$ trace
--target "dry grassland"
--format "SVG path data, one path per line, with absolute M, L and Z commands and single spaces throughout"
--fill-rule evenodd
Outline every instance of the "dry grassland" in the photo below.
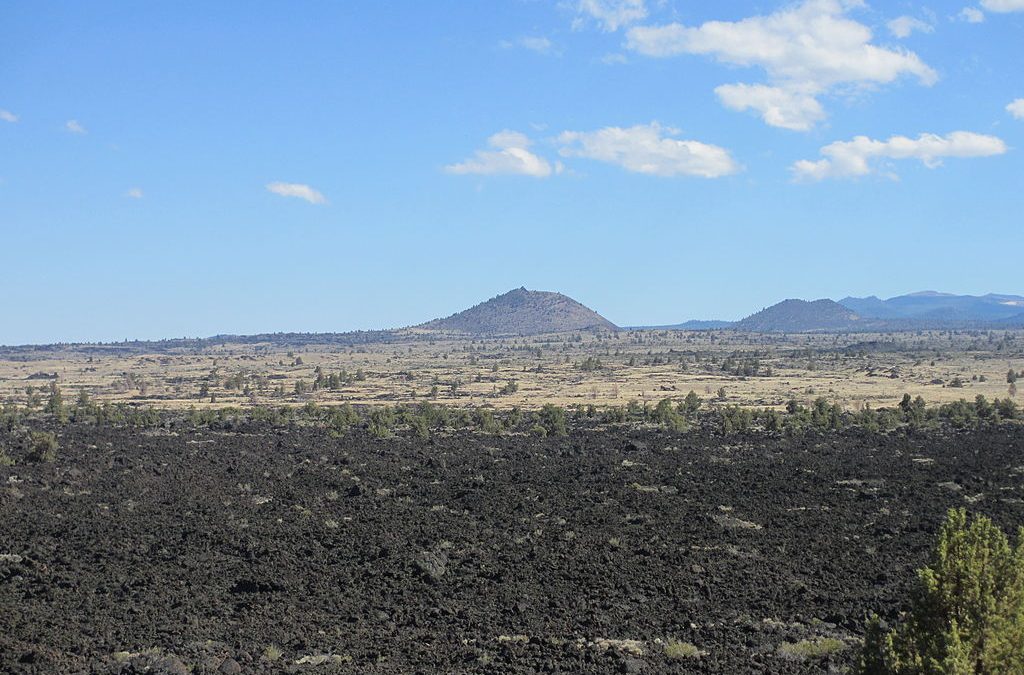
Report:
M 302 405 L 312 400 L 320 404 L 390 405 L 428 400 L 445 405 L 537 408 L 543 404 L 608 406 L 685 396 L 691 389 L 706 400 L 753 406 L 782 406 L 791 399 L 807 402 L 821 396 L 850 408 L 892 406 L 906 393 L 922 396 L 930 404 L 984 395 L 989 399 L 1008 396 L 1007 370 L 1024 370 L 1024 331 L 939 331 L 874 335 L 765 335 L 723 331 L 695 332 L 647 330 L 595 335 L 578 334 L 475 340 L 408 332 L 399 341 L 349 347 L 222 344 L 195 349 L 162 350 L 160 346 L 119 354 L 119 346 L 0 352 L 0 401 L 26 402 L 32 390 L 44 401 L 51 382 L 56 381 L 70 404 L 82 389 L 97 402 L 123 402 L 173 408 L 257 404 Z M 323 378 L 347 373 L 337 388 L 313 388 L 319 373 Z M 757 369 L 757 375 L 737 373 L 744 366 Z M 515 382 L 515 393 L 502 392 L 510 381 Z M 296 383 L 305 383 L 308 391 L 297 394 Z

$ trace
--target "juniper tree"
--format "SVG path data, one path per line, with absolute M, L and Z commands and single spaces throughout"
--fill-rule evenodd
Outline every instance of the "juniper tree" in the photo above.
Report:
M 989 518 L 978 516 L 969 523 L 965 509 L 951 509 L 948 514 L 929 565 L 918 571 L 918 581 L 908 613 L 896 628 L 886 632 L 876 616 L 870 623 L 861 658 L 860 672 L 871 674 L 920 675 L 930 674 L 957 675 L 1024 672 L 1024 526 L 1018 533 L 1016 548 L 1012 548 L 1007 537 Z

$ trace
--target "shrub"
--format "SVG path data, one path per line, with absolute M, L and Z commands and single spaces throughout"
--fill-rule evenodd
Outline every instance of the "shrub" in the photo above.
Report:
M 785 642 L 778 647 L 777 654 L 783 658 L 801 661 L 811 659 L 825 658 L 846 648 L 846 644 L 842 641 L 835 638 L 822 637 L 818 638 L 801 640 L 795 643 Z
M 674 640 L 670 640 L 665 643 L 664 651 L 667 658 L 674 660 L 696 658 L 701 656 L 700 650 L 695 646 L 689 643 Z
M 668 430 L 680 432 L 686 430 L 688 426 L 687 422 L 684 416 L 680 414 L 674 406 L 671 399 L 665 398 L 660 401 L 656 407 L 654 413 L 654 417 L 656 421 Z
M 29 439 L 29 452 L 26 457 L 31 461 L 36 462 L 52 462 L 56 459 L 56 455 L 58 448 L 58 444 L 56 438 L 52 432 L 31 432 Z
M 491 434 L 497 434 L 501 432 L 501 428 L 494 416 L 493 410 L 486 408 L 478 408 L 474 411 L 475 423 L 476 427 L 484 433 Z
M 368 429 L 371 434 L 378 438 L 387 438 L 391 436 L 392 430 L 396 423 L 395 412 L 389 407 L 384 407 L 375 409 L 369 414 Z
M 430 433 L 428 420 L 425 416 L 417 414 L 410 417 L 409 422 L 410 428 L 417 437 L 423 440 L 429 439 Z
M 45 411 L 54 416 L 60 424 L 68 422 L 68 414 L 67 409 L 63 402 L 62 392 L 55 382 L 51 382 L 50 387 L 50 392 Z
M 559 436 L 565 436 L 567 432 L 565 409 L 551 404 L 545 404 L 538 413 L 538 417 L 537 424 L 545 429 L 546 435 Z
M 948 513 L 930 564 L 918 571 L 918 586 L 912 599 L 911 608 L 902 624 L 886 632 L 876 616 L 870 622 L 861 659 L 861 673 L 923 674 L 928 673 L 1024 673 L 1024 559 L 1024 527 L 1019 533 L 1016 549 L 1011 548 L 1007 536 L 986 517 L 978 516 L 969 525 L 965 509 L 953 509 Z

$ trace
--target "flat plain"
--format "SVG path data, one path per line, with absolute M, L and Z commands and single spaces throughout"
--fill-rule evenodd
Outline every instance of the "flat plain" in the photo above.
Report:
M 989 399 L 1012 396 L 1007 380 L 1008 370 L 1024 371 L 1024 331 L 925 331 L 876 334 L 764 334 L 729 331 L 636 330 L 615 332 L 580 332 L 546 336 L 473 339 L 424 331 L 403 331 L 382 342 L 305 344 L 216 341 L 197 347 L 137 343 L 0 350 L 0 399 L 25 404 L 29 388 L 44 397 L 50 382 L 57 382 L 71 401 L 83 389 L 95 402 L 120 402 L 169 408 L 317 404 L 392 405 L 428 400 L 445 405 L 537 408 L 545 403 L 605 407 L 683 397 L 691 390 L 707 400 L 758 407 L 783 407 L 791 398 L 806 404 L 821 396 L 850 410 L 895 405 L 906 392 L 933 404 L 984 396 Z

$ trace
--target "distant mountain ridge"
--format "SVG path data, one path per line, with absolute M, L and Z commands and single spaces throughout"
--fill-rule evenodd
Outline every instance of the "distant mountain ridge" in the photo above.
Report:
M 325 344 L 343 346 L 389 343 L 406 340 L 433 339 L 432 332 L 444 332 L 459 336 L 507 336 L 584 331 L 621 330 L 617 325 L 575 300 L 560 293 L 517 288 L 453 315 L 406 328 L 325 333 L 284 332 L 243 335 L 222 334 L 204 338 L 182 338 L 101 343 L 55 343 L 40 345 L 0 345 L 0 355 L 20 359 L 73 346 L 96 354 L 133 354 L 197 350 L 229 344 L 272 344 L 291 347 Z M 1024 296 L 992 293 L 976 296 L 923 291 L 882 300 L 876 296 L 844 298 L 840 301 L 787 299 L 736 322 L 712 320 L 692 320 L 673 325 L 633 326 L 628 330 L 733 330 L 751 332 L 891 332 L 925 330 L 979 330 L 1024 329 Z
M 498 296 L 445 318 L 438 319 L 413 327 L 418 329 L 444 331 L 477 335 L 529 335 L 588 330 L 618 330 L 617 326 L 589 308 L 561 293 L 542 291 L 532 291 L 522 287 Z
M 916 319 L 934 322 L 939 321 L 961 322 L 978 321 L 988 322 L 993 321 L 1011 320 L 1017 317 L 1024 319 L 1024 297 L 1015 295 L 989 294 L 981 296 L 957 295 L 932 291 L 923 291 L 882 300 L 875 296 L 860 298 L 847 296 L 838 302 L 864 318 L 887 319 Z

